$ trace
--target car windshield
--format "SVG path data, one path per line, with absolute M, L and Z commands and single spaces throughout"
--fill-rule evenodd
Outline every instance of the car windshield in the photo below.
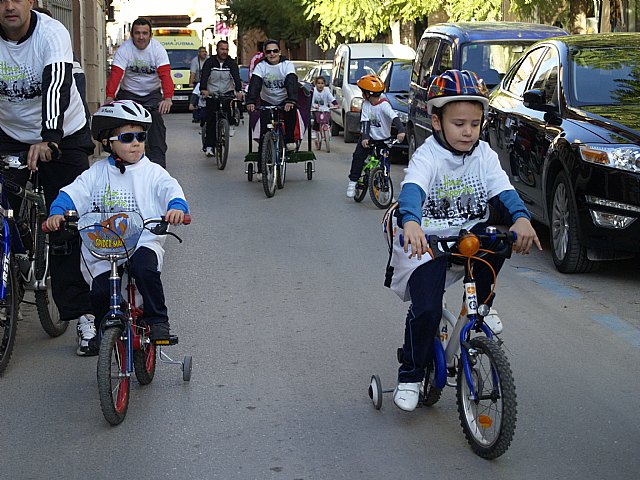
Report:
M 520 58 L 526 49 L 533 42 L 505 42 L 501 43 L 473 43 L 464 45 L 461 54 L 461 69 L 475 72 L 478 76 L 484 80 L 488 87 L 493 87 L 498 84 L 508 69 L 516 60 Z
M 389 58 L 368 58 L 364 59 L 351 59 L 349 69 L 349 83 L 355 85 L 358 79 L 367 74 L 375 74 L 379 70 L 383 63 L 389 60 Z
M 392 73 L 389 87 L 388 92 L 408 92 L 410 83 L 410 78 L 412 67 L 411 61 L 406 63 L 397 63 L 393 65 Z
M 610 47 L 608 48 L 582 48 L 572 51 L 570 55 L 570 74 L 571 90 L 570 94 L 574 105 L 579 106 L 589 105 L 640 104 L 640 51 L 636 48 Z
M 190 68 L 191 60 L 197 56 L 198 52 L 197 50 L 173 50 L 169 49 L 167 51 L 169 58 L 171 70 L 189 70 Z

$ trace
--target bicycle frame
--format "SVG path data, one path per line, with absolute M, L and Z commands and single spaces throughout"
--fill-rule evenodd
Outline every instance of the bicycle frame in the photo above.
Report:
M 282 107 L 276 106 L 265 106 L 259 108 L 269 110 L 270 114 L 270 120 L 267 125 L 267 129 L 272 131 L 275 135 L 275 141 L 274 164 L 279 165 L 285 161 L 286 151 L 281 144 L 284 142 L 284 120 L 282 117 Z

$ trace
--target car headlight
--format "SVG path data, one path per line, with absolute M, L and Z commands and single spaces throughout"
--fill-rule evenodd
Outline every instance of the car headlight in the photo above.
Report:
M 408 121 L 408 115 L 406 112 L 402 112 L 397 110 L 395 110 L 395 112 L 403 124 L 406 124 Z
M 360 112 L 362 107 L 363 99 L 362 97 L 354 97 L 351 102 L 350 111 L 353 112 Z
M 640 146 L 631 144 L 627 145 L 612 145 L 586 144 L 580 146 L 579 150 L 583 160 L 587 162 L 600 165 L 636 173 L 640 171 Z

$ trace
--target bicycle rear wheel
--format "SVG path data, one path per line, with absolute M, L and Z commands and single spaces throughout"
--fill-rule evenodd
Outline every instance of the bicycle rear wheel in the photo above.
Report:
M 276 188 L 276 174 L 275 163 L 277 154 L 274 135 L 273 132 L 267 132 L 264 136 L 262 143 L 261 164 L 263 188 L 266 196 L 269 198 L 274 196 Z
M 374 168 L 369 177 L 369 190 L 372 201 L 379 209 L 386 209 L 391 205 L 393 197 L 393 185 L 390 176 L 384 171 L 383 167 L 379 166 Z
M 229 144 L 229 121 L 223 117 L 218 120 L 217 129 L 217 142 L 215 155 L 218 169 L 223 171 L 226 166 L 228 156 Z
M 36 246 L 35 257 L 35 272 L 36 278 L 40 279 L 45 275 L 46 290 L 36 290 L 34 293 L 38 316 L 42 327 L 47 334 L 52 337 L 57 337 L 63 334 L 67 330 L 69 323 L 68 321 L 61 321 L 58 309 L 53 299 L 52 292 L 50 272 L 48 270 L 48 260 L 49 250 L 48 237 L 42 230 L 42 223 L 47 217 L 34 213 L 35 222 L 31 223 L 32 228 L 36 235 L 35 242 Z
M 472 382 L 476 395 L 476 400 L 471 398 L 471 390 L 465 376 L 462 361 L 459 366 L 457 384 L 457 401 L 460 421 L 466 438 L 472 449 L 479 456 L 488 459 L 498 458 L 509 448 L 515 430 L 517 415 L 517 403 L 515 387 L 510 365 L 504 352 L 495 340 L 484 337 L 477 337 L 470 340 L 470 348 L 467 352 L 470 362 Z
M 102 412 L 106 420 L 112 425 L 117 425 L 124 420 L 128 408 L 130 389 L 130 378 L 126 373 L 127 355 L 127 348 L 123 336 L 123 329 L 119 327 L 111 327 L 104 331 L 101 341 L 97 366 L 97 376 L 99 395 Z
M 5 299 L 0 301 L 0 374 L 1 376 L 9 362 L 14 347 L 17 327 L 17 284 L 15 274 L 15 267 L 11 259 L 8 271 Z
M 286 178 L 286 171 L 287 165 L 286 161 L 287 157 L 285 144 L 284 139 L 281 135 L 279 136 L 278 149 L 279 152 L 277 166 L 276 183 L 278 189 L 282 189 L 284 186 Z

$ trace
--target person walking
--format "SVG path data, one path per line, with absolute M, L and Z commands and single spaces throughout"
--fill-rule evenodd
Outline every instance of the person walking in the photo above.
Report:
M 133 100 L 142 105 L 151 113 L 153 122 L 149 131 L 146 155 L 154 162 L 166 168 L 166 129 L 162 116 L 170 111 L 174 89 L 168 55 L 165 49 L 157 40 L 153 39 L 152 26 L 151 22 L 143 17 L 139 17 L 132 24 L 129 38 L 118 49 L 114 57 L 111 73 L 107 82 L 105 103 L 111 103 L 115 98 L 120 100 L 127 99 Z

